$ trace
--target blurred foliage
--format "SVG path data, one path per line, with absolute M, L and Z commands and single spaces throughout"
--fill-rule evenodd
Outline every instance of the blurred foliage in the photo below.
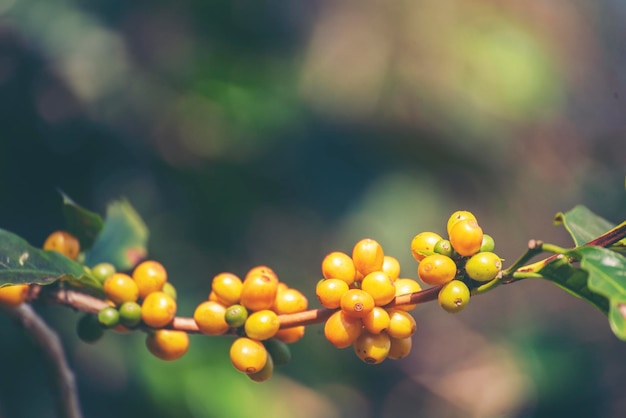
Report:
M 404 276 L 417 276 L 408 245 L 414 234 L 425 229 L 443 233 L 447 215 L 458 209 L 471 209 L 496 242 L 498 254 L 512 261 L 532 238 L 570 245 L 564 230 L 550 226 L 554 214 L 581 202 L 611 222 L 622 221 L 626 206 L 624 188 L 626 65 L 623 55 L 625 4 L 610 0 L 597 2 L 373 1 L 153 1 L 0 0 L 0 176 L 4 198 L 0 210 L 0 227 L 19 234 L 35 245 L 64 224 L 57 187 L 91 210 L 104 214 L 106 202 L 126 196 L 151 230 L 148 254 L 164 263 L 179 292 L 181 314 L 190 315 L 215 274 L 226 270 L 241 274 L 256 264 L 270 264 L 284 281 L 308 294 L 312 306 L 322 257 L 331 250 L 349 251 L 358 238 L 374 237 L 402 263 Z M 223 340 L 194 336 L 189 356 L 170 365 L 149 357 L 140 335 L 109 335 L 96 347 L 80 343 L 75 335 L 76 314 L 51 307 L 37 306 L 61 333 L 77 375 L 85 416 L 248 417 L 267 409 L 275 417 L 354 417 L 463 416 L 485 417 L 624 416 L 626 407 L 621 389 L 626 373 L 623 344 L 613 336 L 601 314 L 550 284 L 522 282 L 479 297 L 459 316 L 446 315 L 433 304 L 418 307 L 418 328 L 411 357 L 377 366 L 364 365 L 350 352 L 329 347 L 318 325 L 310 328 L 305 340 L 295 345 L 293 360 L 267 385 L 253 384 L 230 367 Z M 51 416 L 43 371 L 30 343 L 2 318 L 0 355 L 10 359 L 0 380 L 0 415 L 14 417 Z M 29 403 L 32 391 L 45 394 Z

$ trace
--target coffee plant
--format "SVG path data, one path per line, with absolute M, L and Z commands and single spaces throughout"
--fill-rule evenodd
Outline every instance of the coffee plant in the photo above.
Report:
M 436 301 L 446 313 L 459 313 L 479 295 L 526 279 L 544 279 L 593 305 L 608 318 L 610 328 L 619 339 L 626 340 L 626 221 L 616 226 L 581 205 L 555 216 L 555 224 L 565 227 L 573 239 L 572 248 L 564 248 L 532 239 L 518 259 L 508 265 L 497 255 L 495 242 L 472 212 L 460 210 L 441 220 L 447 231 L 445 237 L 431 231 L 417 231 L 407 247 L 416 261 L 414 277 L 400 277 L 400 264 L 373 238 L 363 238 L 351 248 L 331 249 L 320 263 L 320 281 L 311 282 L 318 299 L 314 305 L 297 289 L 289 287 L 270 266 L 251 266 L 242 276 L 232 272 L 216 272 L 206 289 L 206 297 L 198 301 L 191 318 L 178 315 L 175 283 L 170 282 L 166 267 L 146 254 L 148 232 L 140 217 L 126 200 L 114 201 L 108 207 L 105 218 L 82 207 L 63 194 L 63 211 L 67 225 L 50 234 L 39 249 L 12 232 L 0 229 L 0 304 L 8 314 L 34 303 L 58 304 L 83 312 L 76 325 L 78 336 L 87 343 L 96 343 L 106 331 L 145 333 L 145 346 L 151 354 L 165 361 L 176 360 L 185 354 L 194 334 L 231 337 L 230 360 L 235 369 L 258 383 L 270 379 L 275 368 L 292 360 L 289 346 L 302 338 L 309 324 L 324 323 L 324 337 L 337 349 L 352 348 L 359 359 L 370 365 L 406 357 L 411 351 L 412 337 L 420 320 L 410 313 L 419 304 Z M 538 262 L 532 259 L 544 255 Z

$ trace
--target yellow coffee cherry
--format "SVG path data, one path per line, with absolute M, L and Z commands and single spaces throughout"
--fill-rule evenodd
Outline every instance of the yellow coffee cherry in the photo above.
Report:
M 331 315 L 326 322 L 324 328 L 324 334 L 328 341 L 337 348 L 345 348 L 351 346 L 361 333 L 363 328 L 362 322 L 360 319 L 347 316 L 343 311 L 339 310 Z
M 305 326 L 297 326 L 283 329 L 279 329 L 273 337 L 280 340 L 285 343 L 290 344 L 294 343 L 300 340 L 304 336 L 305 332 Z
M 106 297 L 114 302 L 115 304 L 120 305 L 126 302 L 136 302 L 139 296 L 139 291 L 136 283 L 129 275 L 122 273 L 114 273 L 105 280 L 103 286 Z
M 453 213 L 448 220 L 447 225 L 447 231 L 448 235 L 450 235 L 452 228 L 459 222 L 463 220 L 469 219 L 470 220 L 477 221 L 473 213 L 468 211 L 460 210 Z
M 389 310 L 390 322 L 388 327 L 387 332 L 391 337 L 400 339 L 410 337 L 415 332 L 416 328 L 416 324 L 415 320 L 411 315 L 411 314 L 405 311 L 396 309 Z
M 212 280 L 212 291 L 215 295 L 226 307 L 240 302 L 242 292 L 243 284 L 242 280 L 236 275 L 228 272 L 224 272 L 215 276 Z
M 298 289 L 288 288 L 277 293 L 272 309 L 278 314 L 289 314 L 301 312 L 306 310 L 308 306 L 308 300 Z
M 55 231 L 47 237 L 43 245 L 44 250 L 54 251 L 58 252 L 75 261 L 80 251 L 80 244 L 78 239 L 73 235 L 65 231 Z
M 167 279 L 167 272 L 161 263 L 153 260 L 145 260 L 134 268 L 132 275 L 133 279 L 137 285 L 139 297 L 144 298 L 150 293 L 157 291 L 161 291 Z
M 183 331 L 162 329 L 147 333 L 146 339 L 146 346 L 151 353 L 158 358 L 169 361 L 177 359 L 184 355 L 187 351 L 189 346 L 189 338 L 187 333 Z
M 206 301 L 199 304 L 195 309 L 193 317 L 199 329 L 203 334 L 212 335 L 220 335 L 226 333 L 230 328 L 225 318 L 226 307 L 218 302 L 212 301 Z
M 16 307 L 20 305 L 25 302 L 28 297 L 29 291 L 29 284 L 18 284 L 14 285 L 5 286 L 0 288 L 0 304 L 4 306 L 12 307 Z
M 247 374 L 255 373 L 263 369 L 268 359 L 268 354 L 266 349 L 261 342 L 245 337 L 239 337 L 232 343 L 230 350 L 230 358 L 233 365 L 237 370 Z
M 360 289 L 350 289 L 341 297 L 340 304 L 341 310 L 347 315 L 356 318 L 362 318 L 368 314 L 375 306 L 374 298 L 367 292 Z
M 424 258 L 420 263 L 418 267 L 418 277 L 425 283 L 433 286 L 445 284 L 453 280 L 457 272 L 457 267 L 454 261 L 449 257 L 439 254 L 434 254 Z
M 390 279 L 395 281 L 400 275 L 400 264 L 398 260 L 394 257 L 386 255 L 384 255 L 382 270 Z
M 353 249 L 352 257 L 356 270 L 364 276 L 374 271 L 378 271 L 382 270 L 384 259 L 384 254 L 382 246 L 376 241 L 372 239 L 363 239 L 356 243 Z
M 471 256 L 480 251 L 484 234 L 482 230 L 475 220 L 466 219 L 456 222 L 450 231 L 449 240 L 452 246 L 457 253 L 463 256 Z
M 356 269 L 353 261 L 351 257 L 345 253 L 336 251 L 337 252 L 332 252 L 325 256 L 322 262 L 322 273 L 324 278 L 329 279 L 338 279 L 343 281 L 350 285 L 354 282 L 356 275 Z
M 353 346 L 355 352 L 360 359 L 366 363 L 371 364 L 379 364 L 387 358 L 390 348 L 390 336 L 384 333 L 378 334 L 372 334 L 368 332 L 363 332 L 354 343 Z
M 341 297 L 349 290 L 349 286 L 345 281 L 338 279 L 331 279 L 333 278 L 321 280 L 316 287 L 316 294 L 322 306 L 330 309 L 334 309 L 340 306 Z
M 268 310 L 263 310 L 257 311 L 249 315 L 244 325 L 244 329 L 247 336 L 255 340 L 265 340 L 274 336 L 280 327 L 280 323 L 277 315 L 274 311 Z
M 243 282 L 240 301 L 240 304 L 252 311 L 256 311 L 266 309 L 271 309 L 277 294 L 279 281 L 273 270 L 265 266 L 259 266 L 250 270 L 247 274 Z
M 396 297 L 402 295 L 410 294 L 412 293 L 421 291 L 422 289 L 419 283 L 415 280 L 408 278 L 400 278 L 395 280 Z M 418 304 L 405 304 L 396 306 L 393 308 L 408 311 L 413 310 Z
M 387 274 L 381 271 L 380 271 L 370 273 L 364 277 L 361 283 L 361 289 L 370 294 L 373 298 L 376 306 L 384 306 L 393 300 L 395 296 L 396 290 L 394 283 L 387 275 Z
M 416 261 L 420 261 L 427 256 L 434 253 L 434 248 L 438 241 L 442 239 L 442 237 L 434 232 L 426 231 L 418 234 L 412 239 L 411 246 L 411 252 Z
M 150 327 L 155 328 L 160 328 L 170 323 L 174 318 L 176 313 L 177 307 L 176 301 L 169 295 L 163 292 L 152 292 L 143 301 L 141 314 L 143 322 Z
M 384 308 L 376 306 L 369 314 L 362 318 L 363 325 L 365 329 L 372 334 L 379 334 L 384 331 L 386 331 L 389 326 L 390 322 L 390 318 L 388 312 Z

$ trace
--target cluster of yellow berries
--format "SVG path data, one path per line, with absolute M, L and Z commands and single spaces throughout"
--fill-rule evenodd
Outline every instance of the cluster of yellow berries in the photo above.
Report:
M 448 312 L 459 312 L 469 303 L 470 295 L 470 289 L 496 278 L 502 269 L 502 261 L 498 255 L 494 253 L 495 242 L 491 236 L 484 234 L 475 217 L 470 211 L 456 211 L 450 217 L 447 223 L 448 240 L 433 232 L 421 232 L 414 237 L 411 243 L 411 251 L 414 258 L 419 262 L 418 271 L 418 276 L 424 283 L 434 286 L 442 285 L 438 298 L 439 304 Z
M 382 246 L 374 239 L 362 239 L 355 244 L 351 255 L 336 250 L 325 256 L 321 265 L 323 279 L 317 283 L 316 294 L 322 306 L 333 311 L 325 322 L 324 333 L 328 341 L 337 348 L 352 347 L 359 358 L 368 364 L 379 364 L 387 358 L 398 360 L 410 354 L 416 323 L 410 312 L 417 305 L 395 303 L 395 297 L 421 291 L 421 285 L 416 279 L 400 277 L 400 265 L 397 259 L 384 253 Z M 230 348 L 230 358 L 234 367 L 255 381 L 265 381 L 271 377 L 275 366 L 284 364 L 290 360 L 289 344 L 301 339 L 306 331 L 304 325 L 281 328 L 280 315 L 296 314 L 308 310 L 308 300 L 300 291 L 288 287 L 268 266 L 258 266 L 249 270 L 243 279 L 232 273 L 224 272 L 213 277 L 209 296 L 195 308 L 193 319 L 199 331 L 207 336 L 228 334 L 236 336 Z M 138 264 L 130 274 L 117 272 L 112 264 L 100 263 L 91 269 L 92 276 L 101 282 L 107 306 L 96 314 L 86 314 L 78 321 L 77 330 L 80 338 L 88 342 L 95 342 L 103 335 L 105 328 L 123 332 L 139 328 L 146 331 L 146 346 L 153 355 L 164 360 L 174 360 L 185 354 L 189 346 L 188 332 L 170 327 L 177 313 L 176 290 L 168 280 L 166 269 L 158 261 L 148 260 Z M 411 241 L 411 253 L 419 263 L 417 271 L 419 279 L 426 285 L 441 286 L 438 295 L 439 304 L 448 312 L 459 312 L 469 303 L 471 289 L 498 277 L 503 262 L 494 252 L 494 239 L 484 233 L 471 212 L 458 210 L 450 216 L 447 225 L 447 240 L 434 232 L 420 232 Z M 60 252 L 72 260 L 80 256 L 79 240 L 65 231 L 56 231 L 46 239 L 43 249 Z M 0 287 L 0 304 L 17 307 L 28 298 L 29 284 Z
M 304 336 L 305 326 L 299 326 L 281 329 L 278 315 L 304 312 L 308 307 L 308 300 L 300 291 L 289 287 L 279 280 L 275 272 L 267 266 L 258 266 L 249 270 L 243 280 L 233 273 L 220 273 L 213 278 L 208 300 L 201 303 L 196 307 L 193 317 L 200 331 L 208 335 L 220 335 L 230 332 L 238 335 L 230 349 L 230 358 L 234 367 L 256 381 L 264 381 L 271 377 L 275 365 L 285 364 L 289 358 L 289 350 L 286 345 L 300 340 Z
M 412 336 L 416 328 L 416 323 L 410 312 L 416 305 L 390 305 L 396 296 L 421 291 L 421 285 L 411 278 L 400 278 L 400 265 L 396 258 L 384 255 L 383 247 L 374 239 L 363 239 L 355 244 L 351 255 L 337 251 L 329 253 L 322 261 L 322 274 L 324 278 L 316 285 L 316 295 L 323 306 L 330 309 L 339 309 L 328 318 L 324 327 L 325 338 L 337 348 L 346 348 L 352 345 L 357 356 L 366 363 L 377 364 L 388 358 L 399 359 L 408 355 L 412 345 Z

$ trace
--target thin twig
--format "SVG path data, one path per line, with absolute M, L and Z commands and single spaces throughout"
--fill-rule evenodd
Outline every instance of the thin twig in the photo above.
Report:
M 14 308 L 2 308 L 2 310 L 19 323 L 45 355 L 46 360 L 53 382 L 53 387 L 57 392 L 54 397 L 56 401 L 59 416 L 63 418 L 82 418 L 74 374 L 66 361 L 64 350 L 59 337 L 27 303 Z
M 110 306 L 103 300 L 74 290 L 55 288 L 43 286 L 36 291 L 38 299 L 49 301 L 56 304 L 65 305 L 77 310 L 95 314 L 104 308 Z M 310 325 L 324 322 L 336 309 L 319 308 L 292 314 L 278 315 L 281 329 L 305 325 Z M 436 299 L 441 286 L 437 286 L 421 291 L 398 296 L 385 307 L 392 307 L 400 305 L 425 303 Z M 199 329 L 194 319 L 187 317 L 175 317 L 173 320 L 166 328 L 180 330 L 190 333 L 200 333 Z M 150 328 L 140 326 L 137 328 L 143 328 L 148 329 Z

